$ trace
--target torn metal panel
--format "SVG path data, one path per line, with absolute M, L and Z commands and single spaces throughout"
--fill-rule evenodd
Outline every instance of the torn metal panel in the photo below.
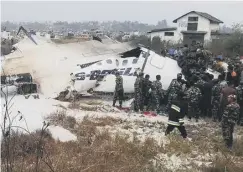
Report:
M 17 93 L 23 95 L 35 93 L 37 93 L 37 84 L 31 83 L 20 83 L 22 84 L 18 84 L 18 86 Z
M 20 26 L 20 27 L 17 34 L 17 36 L 20 32 L 22 30 L 29 39 L 37 45 L 38 45 L 36 41 L 32 38 L 31 33 L 30 33 L 22 26 Z

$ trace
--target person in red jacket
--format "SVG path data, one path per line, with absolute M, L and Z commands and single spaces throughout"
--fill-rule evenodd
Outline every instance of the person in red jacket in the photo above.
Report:
M 170 134 L 171 130 L 172 132 L 174 128 L 179 128 L 177 129 L 181 132 L 181 136 L 184 138 L 187 138 L 187 133 L 185 128 L 183 124 L 184 124 L 184 122 L 183 118 L 185 117 L 186 113 L 186 103 L 183 99 L 184 94 L 182 93 L 184 92 L 179 92 L 176 99 L 172 100 L 171 105 L 169 111 L 168 125 L 166 131 L 165 130 L 165 135 L 166 135 Z

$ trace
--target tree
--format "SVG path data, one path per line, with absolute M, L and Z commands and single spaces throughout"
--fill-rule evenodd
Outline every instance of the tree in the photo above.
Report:
M 159 20 L 156 26 L 156 28 L 164 28 L 168 27 L 167 22 L 166 20 L 161 20 L 160 22 Z
M 132 40 L 131 40 L 130 44 L 132 45 L 130 46 L 138 46 L 140 44 L 144 45 L 146 47 L 150 47 L 151 46 L 150 39 L 150 38 L 144 35 L 143 35 L 136 37 L 136 39 Z
M 237 24 L 233 25 L 233 32 L 230 37 L 227 38 L 224 45 L 226 50 L 227 50 L 233 55 L 234 55 L 238 54 L 243 55 L 243 25 L 241 24 Z

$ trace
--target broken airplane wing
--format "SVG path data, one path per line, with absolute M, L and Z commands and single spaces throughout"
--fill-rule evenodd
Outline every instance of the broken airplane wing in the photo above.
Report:
M 30 33 L 22 26 L 20 26 L 18 31 L 17 34 L 17 36 L 20 32 L 22 30 L 29 39 L 37 45 L 37 43 L 33 38 L 31 35 L 31 33 Z

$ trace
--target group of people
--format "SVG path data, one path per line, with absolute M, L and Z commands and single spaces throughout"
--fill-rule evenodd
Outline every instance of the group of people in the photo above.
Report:
M 162 89 L 161 76 L 159 75 L 156 76 L 156 80 L 152 82 L 149 75 L 143 76 L 145 75 L 141 72 L 137 74 L 137 76 L 136 80 L 134 84 L 134 97 L 133 108 L 135 112 L 141 112 L 146 110 L 147 112 L 148 110 L 152 111 L 156 110 L 158 114 L 159 113 L 161 112 L 161 101 L 164 97 L 164 93 Z M 116 74 L 116 83 L 113 100 L 113 106 L 115 106 L 117 100 L 119 100 L 119 106 L 122 107 L 122 101 L 124 96 L 123 81 L 122 76 L 119 75 L 119 71 Z
M 212 117 L 213 122 L 221 121 L 222 127 L 222 131 L 225 142 L 228 148 L 232 147 L 233 141 L 233 131 L 236 124 L 243 126 L 243 81 L 240 81 L 239 86 L 235 87 L 233 80 L 225 79 L 225 76 L 222 74 L 219 75 L 218 79 L 211 79 L 205 74 L 202 78 L 195 76 L 191 80 L 189 84 L 189 89 L 185 89 L 184 98 L 181 98 L 181 91 L 177 92 L 177 97 L 173 100 L 180 100 L 180 102 L 185 102 L 180 105 L 181 109 L 184 105 L 184 113 L 188 115 L 189 119 L 194 115 L 197 121 L 200 115 L 204 117 Z M 172 104 L 171 108 L 173 106 L 173 102 Z
M 143 73 L 139 73 L 137 76 L 134 86 L 134 110 L 135 112 L 142 111 L 147 110 L 145 111 L 152 110 L 156 110 L 158 114 L 159 113 L 161 112 L 160 103 L 161 105 L 161 100 L 163 97 L 163 93 L 161 80 L 161 76 L 159 75 L 156 76 L 156 80 L 152 82 L 148 79 L 150 79 L 150 75 L 146 75 L 145 78 Z
M 200 116 L 205 117 L 211 117 L 214 122 L 219 121 L 221 122 L 223 137 L 225 141 L 227 147 L 232 147 L 233 141 L 233 132 L 235 124 L 243 126 L 243 76 L 242 74 L 243 68 L 239 58 L 233 58 L 227 63 L 229 64 L 226 71 L 224 67 L 221 71 L 220 69 L 220 74 L 216 80 L 212 75 L 206 72 L 210 58 L 211 60 L 211 53 L 203 48 L 202 43 L 194 43 L 189 49 L 187 45 L 184 46 L 183 53 L 183 57 L 178 59 L 178 64 L 182 69 L 182 71 L 187 81 L 185 83 L 184 96 L 182 99 L 180 91 L 176 91 L 177 89 L 172 89 L 172 92 L 177 92 L 177 96 L 171 96 L 176 97 L 175 101 L 185 102 L 176 106 L 180 107 L 183 111 L 184 115 L 188 115 L 189 119 L 194 116 L 197 122 Z M 176 121 L 183 136 L 185 136 L 185 129 L 179 125 L 179 116 Z M 171 110 L 174 105 L 173 103 L 172 103 L 168 103 Z M 170 121 L 170 115 L 171 111 L 169 113 L 169 123 Z M 174 120 L 170 125 L 173 125 Z M 172 128 L 169 128 L 168 132 Z
M 149 75 L 143 76 L 143 73 L 138 73 L 134 86 L 135 90 L 134 95 L 134 112 L 140 112 L 154 110 L 159 114 L 161 114 L 161 107 L 165 105 L 165 110 L 169 117 L 168 126 L 166 132 L 168 135 L 176 126 L 180 130 L 183 137 L 186 138 L 187 134 L 184 126 L 183 125 L 183 119 L 186 115 L 190 120 L 195 117 L 196 123 L 200 117 L 211 117 L 214 122 L 221 121 L 222 123 L 222 128 L 223 136 L 228 147 L 231 147 L 233 142 L 233 131 L 235 124 L 243 126 L 243 82 L 240 82 L 239 86 L 235 88 L 233 82 L 225 80 L 224 74 L 219 75 L 218 79 L 213 79 L 213 76 L 207 73 L 201 74 L 197 73 L 191 77 L 189 81 L 182 80 L 182 73 L 178 74 L 176 79 L 173 79 L 167 91 L 163 91 L 162 88 L 161 76 L 157 74 L 155 82 L 149 81 Z M 113 104 L 115 107 L 116 100 L 119 99 L 120 106 L 122 106 L 123 94 L 124 94 L 122 77 L 117 72 L 116 77 L 116 85 Z
M 202 44 L 198 43 L 192 45 L 190 49 L 186 46 L 184 46 L 182 60 L 179 62 L 186 80 L 182 79 L 182 73 L 178 74 L 176 79 L 173 79 L 169 87 L 165 92 L 162 88 L 161 76 L 157 75 L 155 81 L 150 81 L 150 76 L 142 73 L 138 73 L 134 86 L 134 112 L 155 111 L 161 116 L 163 110 L 169 117 L 168 126 L 165 133 L 168 134 L 176 127 L 181 131 L 181 135 L 185 138 L 188 137 L 184 125 L 183 119 L 185 115 L 190 119 L 195 118 L 196 122 L 198 121 L 200 117 L 211 117 L 214 122 L 220 121 L 222 125 L 222 132 L 227 147 L 232 147 L 233 141 L 233 132 L 235 124 L 243 126 L 243 80 L 240 80 L 240 74 L 242 70 L 238 63 L 234 62 L 228 66 L 228 71 L 220 74 L 216 80 L 213 75 L 206 72 L 207 64 L 210 53 L 204 50 Z M 123 81 L 119 73 L 116 73 L 116 85 L 113 104 L 115 107 L 116 100 L 119 99 L 120 106 L 122 106 L 123 94 Z

